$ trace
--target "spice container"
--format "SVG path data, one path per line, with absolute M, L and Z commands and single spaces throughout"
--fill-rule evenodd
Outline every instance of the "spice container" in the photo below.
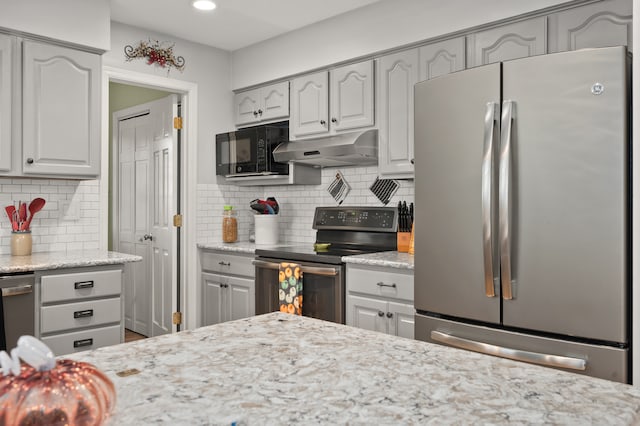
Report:
M 223 242 L 229 243 L 237 241 L 237 223 L 236 212 L 232 210 L 233 206 L 225 205 L 223 214 L 222 223 L 222 228 Z

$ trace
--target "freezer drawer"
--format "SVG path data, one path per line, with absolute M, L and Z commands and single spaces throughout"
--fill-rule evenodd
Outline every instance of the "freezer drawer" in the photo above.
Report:
M 586 368 L 582 370 L 554 367 L 563 370 L 624 383 L 628 383 L 628 349 L 617 348 L 536 336 L 494 328 L 469 324 L 417 314 L 415 326 L 415 339 L 423 341 L 442 344 L 443 337 L 450 336 L 451 340 L 465 339 L 461 342 L 450 344 L 457 347 L 474 346 L 474 342 L 493 346 L 488 348 L 490 353 L 495 355 L 498 349 L 504 348 L 508 352 L 520 354 L 526 352 L 570 358 L 575 361 L 583 361 Z M 549 361 L 549 357 L 542 357 L 542 361 Z

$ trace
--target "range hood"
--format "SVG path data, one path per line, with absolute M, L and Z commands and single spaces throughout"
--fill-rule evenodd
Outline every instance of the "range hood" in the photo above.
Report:
M 290 162 L 325 167 L 333 167 L 378 164 L 378 139 L 377 128 L 363 131 L 346 133 L 329 137 L 296 141 L 283 142 L 274 149 L 273 155 L 276 162 Z

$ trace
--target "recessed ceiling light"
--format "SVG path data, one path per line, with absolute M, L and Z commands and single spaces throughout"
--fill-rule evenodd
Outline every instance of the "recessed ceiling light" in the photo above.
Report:
M 215 9 L 216 5 L 213 1 L 209 0 L 193 0 L 192 4 L 194 8 L 201 10 L 209 11 Z

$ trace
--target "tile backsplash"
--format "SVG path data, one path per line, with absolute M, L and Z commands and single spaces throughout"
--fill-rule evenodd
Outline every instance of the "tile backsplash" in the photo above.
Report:
M 230 185 L 198 184 L 197 242 L 205 244 L 221 241 L 221 221 L 224 204 L 232 205 L 238 213 L 238 241 L 248 241 L 250 230 L 253 226 L 253 214 L 249 206 L 250 201 L 257 198 L 275 197 L 280 206 L 279 238 L 280 242 L 293 244 L 314 242 L 316 231 L 311 227 L 316 206 L 334 206 L 338 205 L 327 189 L 335 178 L 336 171 L 340 171 L 351 189 L 342 205 L 347 206 L 383 206 L 382 202 L 368 189 L 378 176 L 378 167 L 358 167 L 326 168 L 322 170 L 321 185 L 291 185 L 239 187 Z M 386 206 L 395 207 L 399 200 L 414 202 L 414 180 L 399 180 L 400 187 Z
M 0 204 L 2 208 L 0 224 L 0 254 L 10 254 L 10 246 L 11 224 L 3 208 L 20 200 L 28 202 L 37 197 L 45 198 L 46 203 L 43 209 L 36 214 L 31 224 L 33 244 L 33 252 L 80 250 L 99 249 L 99 217 L 100 209 L 98 180 L 86 180 L 82 181 L 72 180 L 42 179 L 8 178 L 0 178 Z

